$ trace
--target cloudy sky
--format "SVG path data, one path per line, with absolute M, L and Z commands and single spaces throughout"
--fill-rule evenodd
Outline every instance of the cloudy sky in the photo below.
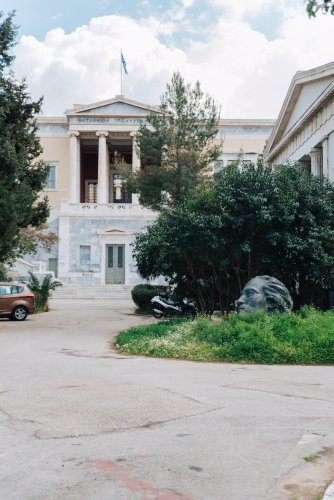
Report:
M 129 98 L 156 105 L 173 71 L 179 70 L 188 82 L 200 81 L 203 89 L 220 102 L 222 118 L 276 118 L 291 80 L 296 71 L 308 69 L 334 60 L 334 17 L 320 14 L 312 21 L 306 16 L 304 0 L 55 0 L 1 0 L 1 10 L 5 13 L 15 9 L 19 33 L 14 70 L 17 77 L 26 77 L 33 99 L 44 95 L 43 114 L 60 116 L 75 103 L 89 103 L 110 98 L 120 93 L 120 52 L 122 48 L 128 71 L 123 80 L 123 94 Z

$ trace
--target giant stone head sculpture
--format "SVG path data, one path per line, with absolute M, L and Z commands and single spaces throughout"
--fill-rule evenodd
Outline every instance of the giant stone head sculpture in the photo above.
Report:
M 263 276 L 258 276 L 252 279 L 247 283 L 242 291 L 240 298 L 236 302 L 237 313 L 251 313 L 261 309 L 269 313 L 277 312 L 279 313 L 283 313 L 292 309 L 293 303 L 292 299 L 285 285 L 276 278 L 265 275 Z

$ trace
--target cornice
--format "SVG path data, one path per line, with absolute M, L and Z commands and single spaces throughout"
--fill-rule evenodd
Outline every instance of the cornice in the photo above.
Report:
M 227 119 L 221 118 L 219 121 L 219 127 L 225 127 L 223 126 L 230 127 L 238 127 L 242 126 L 247 127 L 261 127 L 266 128 L 275 126 L 276 120 L 274 119 Z

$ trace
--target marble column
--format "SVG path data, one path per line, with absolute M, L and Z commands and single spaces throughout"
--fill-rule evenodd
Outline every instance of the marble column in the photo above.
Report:
M 109 202 L 109 176 L 107 156 L 107 144 L 106 139 L 108 135 L 108 131 L 97 131 L 96 134 L 99 138 L 98 153 L 98 182 L 97 195 L 98 203 L 102 203 L 105 204 Z
M 328 139 L 328 151 L 327 149 L 328 157 L 328 177 L 333 183 L 334 181 L 334 131 L 329 134 Z
M 329 177 L 328 155 L 328 137 L 325 137 L 323 141 L 322 142 L 322 158 L 323 172 L 323 176 L 327 178 Z
M 321 176 L 322 174 L 322 149 L 318 148 L 315 148 L 310 151 L 309 155 L 311 158 L 311 173 L 316 176 Z
M 79 203 L 80 201 L 79 195 L 80 191 L 80 147 L 79 132 L 72 130 L 68 132 L 70 139 L 70 169 L 69 167 L 70 175 L 70 188 L 69 199 L 70 203 Z
M 140 153 L 138 145 L 136 143 L 136 133 L 131 131 L 130 135 L 132 138 L 132 168 L 134 172 L 139 170 L 141 165 L 140 158 Z M 138 205 L 139 203 L 139 195 L 134 193 L 132 195 L 132 203 Z

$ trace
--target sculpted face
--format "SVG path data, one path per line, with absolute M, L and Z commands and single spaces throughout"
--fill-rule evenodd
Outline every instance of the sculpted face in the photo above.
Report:
M 243 312 L 247 313 L 255 311 L 259 309 L 266 309 L 266 301 L 265 296 L 262 290 L 261 284 L 254 278 L 245 286 L 240 297 L 236 302 L 237 311 L 238 313 Z
M 263 276 L 258 276 L 250 280 L 243 289 L 240 297 L 236 302 L 237 313 L 252 313 L 259 309 L 265 310 L 269 313 L 277 312 L 281 313 L 292 309 L 293 303 L 289 292 L 282 282 L 273 277 L 265 275 Z

